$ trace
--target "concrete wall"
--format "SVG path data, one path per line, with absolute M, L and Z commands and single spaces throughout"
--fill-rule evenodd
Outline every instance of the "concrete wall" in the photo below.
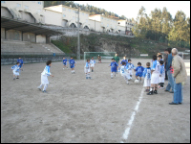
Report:
M 31 16 L 31 14 L 24 12 L 23 15 L 23 20 L 24 20 L 31 23 L 35 23 L 36 19 L 35 21 L 34 17 Z
M 93 20 L 89 20 L 90 25 L 90 29 L 91 29 L 98 32 L 102 32 L 103 31 L 101 27 L 101 22 Z
M 5 39 L 5 29 L 3 28 L 1 28 L 1 39 Z
M 2 9 L 3 6 L 4 7 L 5 7 L 9 9 L 14 14 L 14 18 L 21 18 L 17 15 L 20 15 L 20 11 L 24 12 L 21 16 L 22 21 L 27 19 L 27 21 L 31 22 L 31 18 L 29 21 L 29 16 L 26 16 L 24 13 L 29 12 L 35 17 L 36 20 L 37 18 L 37 22 L 42 22 L 43 24 L 43 21 L 40 21 L 40 17 L 44 15 L 44 11 L 43 6 L 44 8 L 44 2 L 42 1 L 5 1 L 5 3 L 1 3 L 1 10 L 2 8 L 1 13 L 1 15 L 7 15 L 8 17 L 8 13 Z M 33 23 L 33 20 L 32 21 Z
M 8 11 L 6 8 L 2 7 L 1 8 L 1 16 L 8 17 L 8 18 L 12 18 L 12 16 Z
M 56 12 L 49 10 L 45 10 L 44 15 L 45 13 L 45 23 L 48 24 L 60 26 L 64 25 L 62 23 L 62 13 L 58 12 Z
M 21 40 L 22 39 L 21 36 L 21 32 L 20 31 L 12 30 L 8 30 L 6 36 L 7 34 L 7 39 L 12 40 Z
M 36 38 L 36 43 L 46 43 L 46 36 L 44 35 L 37 35 Z
M 23 41 L 26 41 L 35 42 L 35 34 L 33 33 L 24 33 L 23 36 Z

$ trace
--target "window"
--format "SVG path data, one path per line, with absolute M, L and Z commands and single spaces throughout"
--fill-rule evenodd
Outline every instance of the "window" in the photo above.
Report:
M 5 3 L 5 1 L 1 1 L 1 3 Z
M 21 7 L 21 4 L 17 4 L 17 7 Z
M 39 2 L 38 0 L 38 4 L 41 4 L 40 0 Z
M 29 7 L 27 6 L 25 6 L 25 9 L 29 9 Z

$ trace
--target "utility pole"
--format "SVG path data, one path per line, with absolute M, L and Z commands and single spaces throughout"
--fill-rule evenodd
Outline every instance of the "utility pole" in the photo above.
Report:
M 77 52 L 77 59 L 80 60 L 80 36 L 79 31 L 80 25 L 79 20 L 80 22 L 79 17 L 79 5 L 78 7 L 78 36 L 77 47 L 78 45 Z

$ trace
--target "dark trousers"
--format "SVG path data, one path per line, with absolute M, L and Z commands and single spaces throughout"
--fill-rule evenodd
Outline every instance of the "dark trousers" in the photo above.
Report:
M 167 71 L 165 71 L 165 80 L 168 80 Z

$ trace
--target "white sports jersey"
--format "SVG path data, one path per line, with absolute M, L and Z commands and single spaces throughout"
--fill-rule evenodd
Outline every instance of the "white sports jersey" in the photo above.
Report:
M 125 66 L 121 66 L 120 68 L 120 72 L 122 75 L 126 75 L 127 73 L 126 67 Z

